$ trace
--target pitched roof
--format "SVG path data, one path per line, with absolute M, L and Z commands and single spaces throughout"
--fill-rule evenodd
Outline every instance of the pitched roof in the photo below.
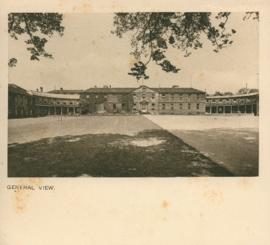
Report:
M 84 91 L 84 92 L 91 93 L 130 93 L 137 88 L 110 88 L 104 87 L 106 88 L 90 88 Z
M 27 91 L 24 89 L 16 85 L 11 83 L 12 84 L 8 84 L 8 91 L 14 93 L 26 95 L 28 95 Z
M 78 94 L 84 91 L 85 90 L 68 90 L 60 89 L 58 90 L 52 90 L 47 92 L 47 93 L 62 94 Z
M 206 92 L 197 89 L 191 88 L 186 88 L 176 87 L 173 87 L 169 88 L 152 88 L 156 90 L 160 93 L 204 93 Z
M 230 95 L 222 95 L 218 96 L 212 95 L 206 97 L 206 99 L 218 99 L 233 98 L 237 98 L 248 97 L 253 96 L 257 96 L 260 94 L 257 92 L 253 93 L 244 94 Z
M 90 88 L 84 91 L 84 92 L 89 93 L 130 93 L 139 88 L 127 88 L 129 87 L 123 88 L 111 88 L 107 87 L 105 88 Z M 204 93 L 206 92 L 197 89 L 191 88 L 181 88 L 177 87 L 165 88 L 153 88 L 145 86 L 146 87 L 150 89 L 154 90 L 160 93 Z
M 33 91 L 28 91 L 28 93 L 35 96 L 51 98 L 60 99 L 74 99 L 78 100 L 80 99 L 80 95 L 78 94 L 57 94 L 41 92 Z

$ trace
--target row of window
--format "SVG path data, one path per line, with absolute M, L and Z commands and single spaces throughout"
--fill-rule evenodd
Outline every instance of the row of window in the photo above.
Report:
M 183 99 L 181 98 L 186 97 L 190 98 L 193 95 L 194 97 L 195 95 L 197 99 L 204 97 L 203 95 L 197 94 L 192 94 L 192 95 L 190 94 L 161 94 L 162 99 L 163 98 L 168 97 L 172 98 L 172 99 L 180 97 L 178 98 Z M 100 98 L 106 98 L 104 99 L 109 98 L 107 97 L 111 95 L 109 95 L 93 95 L 91 96 L 97 99 Z M 141 96 L 144 100 L 145 98 L 146 100 L 147 94 L 141 94 Z M 135 93 L 134 92 L 133 97 L 135 100 L 138 96 L 139 98 L 138 94 Z M 151 94 L 151 98 L 154 99 L 156 98 L 156 94 Z M 90 99 L 90 95 L 86 95 L 86 98 Z
M 76 101 L 77 102 L 72 101 L 68 102 L 64 101 L 55 101 L 57 102 L 53 101 L 43 100 L 39 100 L 39 103 L 46 104 L 54 105 L 53 104 L 61 105 L 59 104 L 64 105 L 77 105 L 80 103 Z
M 170 109 L 172 110 L 176 109 L 175 104 L 171 103 L 170 105 Z M 164 110 L 166 109 L 166 104 L 161 104 L 161 109 Z M 181 111 L 183 108 L 183 104 L 181 103 L 179 103 L 179 107 L 178 107 Z M 200 104 L 198 104 L 200 103 L 196 104 L 196 109 L 199 110 L 200 108 Z M 150 104 L 152 105 L 152 110 L 155 110 L 155 103 Z M 191 103 L 186 104 L 188 105 L 188 110 L 192 109 L 191 108 Z M 136 110 L 136 105 L 138 104 L 134 103 L 134 108 L 132 109 Z
M 191 96 L 196 97 L 198 99 L 204 97 L 203 95 L 197 94 L 161 94 L 161 98 L 165 98 L 165 97 L 173 99 L 178 98 L 182 99 L 183 98 L 191 98 Z M 146 98 L 146 94 L 142 94 L 142 98 L 144 99 Z M 156 95 L 155 97 L 155 94 L 153 94 L 151 95 L 152 99 L 155 99 Z M 133 98 L 136 98 L 137 96 L 137 94 L 133 94 Z
M 173 110 L 175 109 L 175 104 L 171 103 L 170 105 L 170 109 Z M 162 110 L 165 110 L 166 108 L 166 104 L 162 104 Z M 183 105 L 181 102 L 179 105 L 179 109 L 183 109 Z M 190 103 L 186 104 L 188 105 L 188 110 L 192 109 L 191 108 L 191 104 Z M 199 108 L 199 104 L 196 104 L 196 108 L 198 111 Z

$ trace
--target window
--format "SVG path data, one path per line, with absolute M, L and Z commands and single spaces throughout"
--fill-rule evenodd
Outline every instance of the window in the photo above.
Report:
M 155 97 L 155 94 L 152 94 L 152 99 L 156 98 Z
M 174 104 L 172 102 L 171 106 L 171 110 L 174 110 Z
M 74 102 L 70 102 L 70 105 L 74 104 L 72 103 Z
M 190 111 L 191 107 L 191 104 L 189 102 L 188 104 L 188 108 Z
M 116 109 L 116 104 L 113 104 L 113 109 Z
M 199 104 L 196 105 L 197 111 L 199 108 Z
M 155 105 L 155 103 L 152 103 L 153 108 Z
M 165 104 L 162 104 L 162 109 L 165 110 Z
M 179 106 L 180 109 L 182 109 L 182 103 L 180 103 Z
M 162 94 L 162 97 L 165 97 L 165 94 Z

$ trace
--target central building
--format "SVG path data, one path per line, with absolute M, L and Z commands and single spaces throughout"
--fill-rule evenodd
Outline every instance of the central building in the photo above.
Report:
M 196 114 L 205 114 L 206 96 L 204 91 L 199 90 L 192 88 L 181 88 L 177 86 L 174 86 L 170 88 L 151 88 L 143 85 L 137 88 L 114 88 L 108 87 L 98 88 L 96 87 L 88 89 L 80 93 L 81 113 L 84 114 L 98 114 L 107 113 L 112 114 L 125 113 L 158 114 L 177 114 L 181 115 Z

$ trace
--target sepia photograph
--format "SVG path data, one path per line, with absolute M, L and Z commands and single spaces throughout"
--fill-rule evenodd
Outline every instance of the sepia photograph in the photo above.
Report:
M 259 176 L 259 12 L 134 12 L 88 13 L 8 13 L 8 172 L 7 177 L 202 177 L 222 177 Z

